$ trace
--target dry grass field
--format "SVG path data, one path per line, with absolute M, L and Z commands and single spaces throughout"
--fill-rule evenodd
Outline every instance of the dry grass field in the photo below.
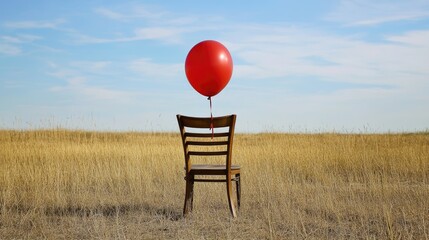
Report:
M 221 183 L 197 183 L 195 187 L 194 211 L 187 219 L 181 216 L 184 197 L 183 151 L 179 134 L 157 133 L 119 133 L 72 131 L 58 129 L 42 131 L 0 131 L 0 239 L 35 239 L 39 238 L 58 239 L 299 239 L 429 239 L 429 133 L 398 134 L 237 134 L 234 141 L 233 162 L 242 165 L 242 207 L 236 220 L 230 217 L 227 204 L 225 186 Z

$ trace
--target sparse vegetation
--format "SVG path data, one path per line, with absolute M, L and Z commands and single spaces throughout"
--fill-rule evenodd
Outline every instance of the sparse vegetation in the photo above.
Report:
M 411 134 L 237 134 L 234 141 L 233 162 L 242 165 L 242 206 L 237 219 L 230 218 L 224 185 L 198 183 L 195 190 L 194 213 L 186 219 L 181 217 L 184 197 L 183 154 L 179 135 L 166 133 L 119 133 L 72 131 L 57 129 L 34 131 L 0 131 L 0 239 L 69 238 L 84 239 L 88 238 L 155 239 L 163 238 L 186 239 L 342 239 L 346 238 L 391 239 L 429 239 L 429 133 Z

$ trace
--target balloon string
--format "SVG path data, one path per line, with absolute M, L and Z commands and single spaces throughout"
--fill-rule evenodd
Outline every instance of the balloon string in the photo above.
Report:
M 212 106 L 212 101 L 211 97 L 208 97 L 208 99 L 210 102 L 210 115 L 211 119 L 210 124 L 210 128 L 208 129 L 211 129 L 212 133 L 212 140 L 214 137 L 214 126 L 213 121 Z

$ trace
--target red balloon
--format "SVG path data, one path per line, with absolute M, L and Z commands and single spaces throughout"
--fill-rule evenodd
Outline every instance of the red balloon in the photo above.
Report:
M 185 63 L 185 70 L 188 81 L 195 90 L 204 96 L 211 97 L 223 90 L 228 83 L 232 75 L 233 65 L 232 59 L 230 54 L 226 47 L 225 47 L 219 42 L 211 40 L 206 40 L 195 45 L 188 53 Z

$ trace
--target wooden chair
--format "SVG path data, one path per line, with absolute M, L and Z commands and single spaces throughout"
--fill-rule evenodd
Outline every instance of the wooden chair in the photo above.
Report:
M 240 166 L 231 164 L 232 160 L 232 149 L 236 115 L 232 115 L 220 117 L 208 118 L 201 118 L 176 115 L 180 129 L 184 150 L 186 177 L 185 175 L 186 185 L 185 200 L 183 212 L 185 217 L 193 208 L 193 196 L 194 182 L 226 182 L 227 197 L 230 211 L 233 217 L 237 216 L 236 210 L 232 200 L 233 190 L 232 183 L 236 181 L 236 192 L 238 209 L 240 206 L 241 191 L 240 180 Z M 218 156 L 225 157 L 225 164 L 218 165 L 210 164 L 193 164 L 193 159 L 198 156 L 208 157 L 211 156 Z M 212 126 L 215 132 L 210 132 L 202 133 L 201 129 L 208 129 Z M 218 132 L 219 128 L 226 128 L 229 130 Z

